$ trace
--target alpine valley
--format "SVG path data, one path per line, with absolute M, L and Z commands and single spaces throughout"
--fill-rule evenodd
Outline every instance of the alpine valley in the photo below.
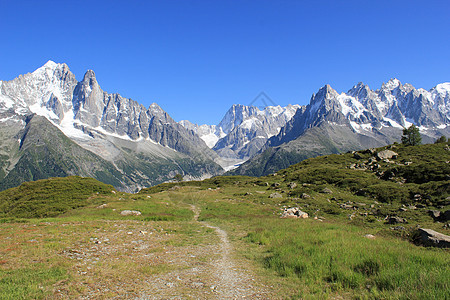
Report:
M 227 170 L 231 174 L 266 175 L 310 157 L 386 145 L 400 140 L 402 129 L 415 123 L 420 129 L 424 143 L 434 142 L 439 136 L 450 136 L 450 83 L 442 83 L 428 91 L 391 79 L 378 90 L 373 91 L 366 85 L 359 83 L 347 92 L 339 94 L 327 84 L 312 96 L 309 105 L 267 106 L 263 110 L 253 106 L 233 105 L 218 125 L 198 125 L 185 120 L 178 123 L 155 103 L 146 108 L 136 101 L 102 91 L 92 70 L 87 71 L 82 80 L 78 81 L 66 64 L 59 64 L 49 61 L 43 67 L 9 81 L 0 81 L 0 190 L 17 186 L 26 181 L 73 175 L 92 177 L 123 191 L 132 192 L 170 180 L 177 174 L 183 175 L 184 179 L 201 179 L 222 174 Z

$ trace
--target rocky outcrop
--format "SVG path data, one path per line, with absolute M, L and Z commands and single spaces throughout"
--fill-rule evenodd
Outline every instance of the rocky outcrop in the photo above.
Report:
M 430 229 L 421 228 L 417 230 L 418 234 L 418 242 L 426 246 L 430 246 L 442 248 L 450 248 L 450 236 L 446 235 L 440 233 Z
M 285 208 L 283 212 L 281 218 L 300 218 L 305 219 L 309 217 L 309 215 L 305 212 L 301 211 L 298 207 L 293 207 L 291 208 Z
M 395 159 L 398 155 L 397 153 L 391 150 L 384 150 L 377 153 L 377 159 L 380 160 L 391 159 Z

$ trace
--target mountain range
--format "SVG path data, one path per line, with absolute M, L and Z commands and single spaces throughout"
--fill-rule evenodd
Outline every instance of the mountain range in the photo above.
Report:
M 338 93 L 327 84 L 312 96 L 309 105 L 268 106 L 262 109 L 253 106 L 233 105 L 218 125 L 198 125 L 185 120 L 176 122 L 154 102 L 147 108 L 136 101 L 102 91 L 93 70 L 88 70 L 81 81 L 77 81 L 67 65 L 49 61 L 43 67 L 9 81 L 0 81 L 0 190 L 15 186 L 25 181 L 61 176 L 76 175 L 92 177 L 126 191 L 133 192 L 171 179 L 178 173 L 186 179 L 200 179 L 222 174 L 227 170 L 232 174 L 259 175 L 268 174 L 309 157 L 385 145 L 400 140 L 402 129 L 412 124 L 419 126 L 424 142 L 431 142 L 441 135 L 449 136 L 450 112 L 450 83 L 443 83 L 428 91 L 391 79 L 378 90 L 373 90 L 360 82 L 346 93 Z

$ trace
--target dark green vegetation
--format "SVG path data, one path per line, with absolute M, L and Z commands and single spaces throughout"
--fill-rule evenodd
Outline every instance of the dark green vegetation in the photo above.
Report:
M 419 131 L 419 130 L 420 129 L 413 124 L 408 128 L 403 129 L 402 144 L 409 146 L 413 146 L 420 145 L 422 141 L 421 135 Z
M 200 181 L 168 183 L 145 189 L 137 194 L 111 193 L 112 187 L 91 180 L 78 178 L 58 179 L 28 183 L 0 194 L 0 210 L 4 217 L 3 232 L 9 232 L 28 225 L 52 222 L 49 226 L 56 238 L 49 234 L 41 252 L 50 257 L 45 263 L 33 265 L 37 282 L 25 284 L 24 298 L 44 298 L 54 291 L 53 284 L 61 280 L 69 290 L 66 295 L 76 297 L 85 293 L 75 283 L 81 278 L 70 271 L 73 261 L 62 258 L 58 253 L 77 242 L 69 240 L 72 225 L 79 232 L 84 232 L 86 240 L 108 231 L 118 234 L 113 228 L 128 219 L 126 226 L 166 227 L 166 246 L 174 247 L 174 253 L 193 243 L 203 244 L 208 232 L 192 222 L 193 215 L 189 205 L 194 205 L 201 210 L 199 220 L 206 221 L 227 231 L 237 255 L 258 266 L 258 279 L 275 288 L 280 298 L 407 299 L 450 299 L 449 270 L 450 258 L 448 250 L 420 246 L 413 243 L 414 233 L 418 226 L 431 229 L 449 235 L 450 231 L 447 224 L 435 221 L 429 213 L 429 209 L 444 211 L 449 210 L 450 182 L 450 149 L 447 142 L 417 146 L 393 145 L 381 148 L 312 158 L 266 177 L 226 176 Z M 11 207 L 11 201 L 5 201 L 5 195 L 17 195 L 15 202 L 23 204 L 32 191 L 41 207 L 54 212 L 54 219 L 13 219 L 27 216 L 6 212 L 4 207 Z M 0 249 L 1 254 L 13 252 L 0 267 L 0 289 L 7 287 L 11 294 L 23 281 L 17 258 L 21 252 L 10 245 Z M 127 266 L 107 261 L 97 265 L 92 281 L 108 278 L 110 289 L 118 282 L 137 279 L 125 279 L 122 274 L 130 274 L 128 268 L 136 257 L 129 254 L 134 252 L 120 252 L 119 259 L 131 258 Z M 137 264 L 132 276 L 146 276 L 150 273 L 165 274 L 174 266 L 169 263 L 144 268 Z M 285 219 L 279 218 L 284 207 L 298 207 L 309 214 L 310 219 Z M 124 209 L 141 211 L 143 215 L 122 217 L 119 212 Z M 42 201 L 46 198 L 63 200 L 65 209 L 58 212 L 56 202 Z M 397 152 L 390 158 L 380 158 L 385 150 Z M 77 195 L 78 209 L 69 199 L 68 195 Z M 399 224 L 388 224 L 386 217 L 395 217 Z M 57 228 L 58 224 L 66 224 L 61 235 Z M 171 251 L 154 249 L 164 256 Z M 97 228 L 99 233 L 94 233 L 86 228 Z M 43 285 L 45 289 L 35 289 L 35 285 Z M 115 259 L 115 255 L 110 253 L 107 258 Z M 43 272 L 43 265 L 52 272 Z M 108 204 L 103 208 L 99 208 L 102 203 Z M 25 227 L 25 233 L 33 227 Z
M 71 177 L 46 179 L 24 183 L 18 187 L 9 189 L 0 193 L 0 218 L 34 218 L 53 217 L 58 216 L 70 210 L 102 202 L 102 196 L 108 195 L 116 191 L 111 185 L 107 185 L 90 178 L 83 178 L 76 176 Z

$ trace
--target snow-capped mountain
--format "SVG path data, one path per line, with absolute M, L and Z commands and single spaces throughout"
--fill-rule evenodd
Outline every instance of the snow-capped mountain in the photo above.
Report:
M 0 122 L 9 128 L 9 132 L 16 135 L 25 128 L 27 116 L 34 113 L 47 119 L 67 136 L 81 146 L 115 165 L 120 172 L 136 178 L 135 189 L 166 180 L 177 173 L 192 177 L 200 178 L 204 176 L 219 174 L 223 169 L 213 161 L 219 158 L 196 134 L 177 123 L 155 103 L 148 108 L 131 99 L 125 98 L 117 94 L 109 94 L 101 89 L 92 70 L 88 70 L 79 83 L 66 64 L 59 64 L 49 61 L 41 68 L 10 81 L 0 81 Z M 131 160 L 138 165 L 137 161 L 142 160 L 154 165 L 153 174 L 126 174 L 134 171 L 127 167 Z M 7 174 L 13 169 L 17 159 L 10 158 L 4 165 L 1 173 Z M 161 174 L 156 170 L 164 167 L 166 174 Z
M 200 125 L 193 124 L 188 121 L 181 121 L 180 124 L 194 131 L 214 150 L 223 158 L 242 162 L 257 153 L 269 138 L 279 133 L 280 129 L 289 121 L 300 107 L 300 105 L 289 105 L 285 107 L 277 106 L 269 106 L 261 110 L 254 106 L 249 106 L 234 104 L 226 113 L 221 122 L 217 125 Z
M 308 157 L 378 146 L 382 146 L 400 140 L 403 128 L 408 127 L 413 124 L 419 127 L 424 142 L 432 142 L 442 135 L 450 136 L 450 83 L 441 83 L 429 91 L 414 88 L 411 84 L 402 84 L 398 79 L 391 79 L 379 89 L 374 91 L 362 83 L 356 85 L 346 93 L 339 93 L 328 85 L 323 87 L 311 97 L 310 103 L 303 110 L 299 110 L 286 125 L 261 148 L 262 152 L 241 166 L 236 174 L 246 174 L 257 175 L 266 174 L 300 161 Z
M 192 123 L 187 120 L 183 120 L 179 122 L 179 123 L 186 128 L 193 131 L 206 143 L 209 148 L 213 148 L 218 141 L 218 140 L 222 138 L 227 135 L 223 132 L 222 128 L 216 125 L 205 125 L 207 124 L 200 125 Z

